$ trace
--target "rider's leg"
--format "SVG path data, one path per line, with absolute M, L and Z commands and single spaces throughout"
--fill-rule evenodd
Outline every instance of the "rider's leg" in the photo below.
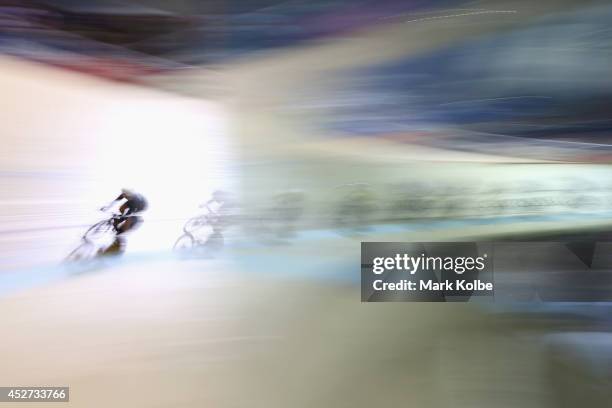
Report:
M 98 255 L 118 255 L 124 252 L 125 248 L 125 241 L 123 237 L 117 236 L 111 245 L 104 249 L 101 249 L 98 253 Z
M 133 215 L 126 217 L 125 221 L 120 224 L 119 225 L 116 229 L 117 229 L 117 235 L 122 234 L 136 228 L 137 227 L 142 223 L 142 218 L 138 216 L 134 215 Z
M 117 233 L 117 235 L 122 234 L 128 231 L 133 227 L 134 221 L 134 217 L 128 217 L 116 227 Z
M 125 231 L 121 231 L 124 227 L 120 224 L 125 224 L 126 219 L 122 217 L 120 218 L 115 218 L 113 222 L 113 226 L 115 230 L 119 233 Z M 130 207 L 129 207 L 127 202 L 122 204 L 119 208 L 119 213 L 125 216 L 127 216 L 128 215 L 130 211 Z

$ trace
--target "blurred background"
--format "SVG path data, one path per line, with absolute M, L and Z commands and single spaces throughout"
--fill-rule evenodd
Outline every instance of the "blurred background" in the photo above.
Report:
M 87 407 L 315 407 L 352 407 L 399 404 L 410 407 L 544 407 L 607 406 L 612 388 L 612 335 L 610 270 L 606 268 L 612 222 L 612 76 L 612 5 L 604 1 L 577 1 L 223 0 L 138 1 L 0 0 L 0 315 L 3 326 L 1 386 L 70 386 L 71 405 Z M 566 241 L 565 259 L 591 268 L 585 276 L 556 275 L 553 284 L 564 289 L 565 296 L 547 297 L 539 271 L 526 267 L 495 278 L 504 289 L 493 300 L 471 299 L 464 303 L 360 303 L 359 292 L 361 241 Z M 127 187 L 145 196 L 149 204 L 141 225 L 127 235 L 121 256 L 64 262 L 72 251 L 85 245 L 104 251 L 107 244 L 87 238 L 88 227 L 111 216 L 98 210 L 119 195 Z

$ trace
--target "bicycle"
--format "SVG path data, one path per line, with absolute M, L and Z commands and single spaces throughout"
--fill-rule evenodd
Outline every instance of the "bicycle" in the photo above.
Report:
M 104 253 L 120 252 L 120 248 L 113 249 L 113 246 L 119 246 L 116 237 L 111 244 L 101 248 L 94 242 L 112 234 L 114 238 L 117 233 L 116 226 L 124 222 L 131 217 L 136 217 L 136 215 L 126 215 L 118 213 L 114 213 L 107 219 L 100 221 L 88 228 L 81 238 L 81 244 L 76 248 L 65 258 L 65 262 L 77 262 L 91 260 Z
M 335 189 L 341 196 L 339 200 L 334 204 L 333 221 L 337 229 L 342 235 L 355 236 L 360 235 L 369 229 L 369 225 L 372 221 L 377 208 L 375 203 L 377 198 L 371 186 L 367 183 L 351 183 L 338 186 Z
M 174 244 L 173 249 L 177 251 L 183 251 L 192 250 L 197 248 L 220 249 L 224 244 L 224 238 L 222 234 L 222 218 L 208 207 L 206 207 L 210 213 L 190 218 L 183 227 L 183 233 Z M 207 235 L 205 239 L 200 238 L 198 232 L 207 227 L 212 228 L 212 233 Z

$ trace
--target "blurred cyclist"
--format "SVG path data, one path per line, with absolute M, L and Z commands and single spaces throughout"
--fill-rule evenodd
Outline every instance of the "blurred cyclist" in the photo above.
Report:
M 129 189 L 124 188 L 119 196 L 113 200 L 110 204 L 101 209 L 103 212 L 107 210 L 119 201 L 125 200 L 119 208 L 119 213 L 124 216 L 114 221 L 114 227 L 118 235 L 122 234 L 136 227 L 142 222 L 142 218 L 136 215 L 137 214 L 145 210 L 148 206 L 147 200 L 141 195 Z
M 230 194 L 220 190 L 212 192 L 212 197 L 209 201 L 199 206 L 205 208 L 210 212 L 205 217 L 213 228 L 214 230 L 220 230 L 227 226 L 231 221 L 231 217 L 236 215 L 235 213 L 236 207 L 234 202 L 231 198 Z
M 124 238 L 121 235 L 137 227 L 142 221 L 142 217 L 135 215 L 145 210 L 148 206 L 146 199 L 140 194 L 136 193 L 132 190 L 123 188 L 119 196 L 112 201 L 109 205 L 101 208 L 102 211 L 106 211 L 119 201 L 125 200 L 118 209 L 119 213 L 122 217 L 116 218 L 113 222 L 113 226 L 116 232 L 116 236 L 113 242 L 109 246 L 98 251 L 98 255 L 118 255 L 124 252 L 126 243 Z
M 297 221 L 301 218 L 304 212 L 305 194 L 300 190 L 292 189 L 275 194 L 273 198 L 273 205 L 269 209 L 269 220 L 273 226 L 274 233 L 277 238 L 287 238 L 291 237 L 295 234 Z
M 369 184 L 363 183 L 351 183 L 340 186 L 343 192 L 342 196 L 337 208 L 336 222 L 337 226 L 344 229 L 347 228 L 354 232 L 368 228 L 368 223 L 371 221 L 375 206 L 376 197 Z

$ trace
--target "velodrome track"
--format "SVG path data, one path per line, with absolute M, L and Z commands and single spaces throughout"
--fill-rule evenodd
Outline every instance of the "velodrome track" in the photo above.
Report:
M 540 381 L 547 375 L 555 349 L 533 337 L 533 331 L 544 333 L 563 328 L 563 321 L 526 320 L 489 314 L 489 308 L 476 304 L 360 304 L 359 299 L 357 241 L 336 238 L 278 247 L 243 248 L 215 258 L 183 258 L 167 253 L 128 255 L 114 262 L 107 261 L 90 269 L 67 269 L 56 266 L 26 276 L 28 286 L 14 287 L 0 297 L 0 314 L 4 330 L 0 350 L 3 361 L 0 379 L 5 384 L 70 385 L 72 405 L 88 407 L 127 406 L 185 406 L 200 405 L 235 406 L 247 403 L 257 406 L 355 405 L 399 402 L 409 396 L 425 406 L 455 405 L 458 397 L 468 406 L 492 399 L 491 378 L 522 389 L 514 394 L 523 406 L 556 406 L 560 384 Z M 576 360 L 567 375 L 591 369 L 580 360 Z M 594 385 L 585 378 L 573 382 L 573 387 L 588 389 Z M 482 368 L 481 360 L 504 369 Z M 478 392 L 464 394 L 467 386 L 478 388 Z M 342 245 L 330 246 L 330 242 L 344 241 Z M 557 375 L 564 378 L 563 365 Z

